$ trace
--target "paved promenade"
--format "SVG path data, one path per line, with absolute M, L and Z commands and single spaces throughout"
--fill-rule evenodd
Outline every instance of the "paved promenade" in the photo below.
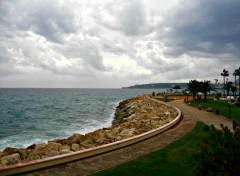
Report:
M 204 110 L 198 110 L 197 108 L 189 106 L 184 103 L 183 104 L 183 100 L 177 100 L 170 102 L 170 104 L 176 107 L 181 110 L 183 114 L 189 116 L 194 119 L 198 121 L 202 122 L 208 125 L 212 125 L 213 124 L 216 128 L 220 129 L 220 124 L 222 123 L 226 126 L 232 130 L 232 120 L 229 119 L 225 117 L 220 115 L 216 115 L 216 114 L 212 112 L 208 112 Z
M 182 111 L 183 117 L 180 123 L 179 123 L 173 128 L 151 138 L 133 145 L 125 147 L 120 149 L 96 156 L 73 162 L 54 167 L 44 169 L 26 174 L 25 172 L 22 176 L 70 176 L 82 176 L 89 175 L 93 173 L 113 167 L 137 158 L 141 156 L 149 153 L 159 149 L 173 142 L 182 137 L 193 129 L 197 121 L 200 121 L 209 125 L 214 124 L 217 128 L 222 123 L 232 128 L 232 121 L 222 116 L 216 115 L 213 113 L 199 110 L 195 108 L 189 106 L 183 103 L 183 100 L 176 100 L 168 103 L 178 108 Z

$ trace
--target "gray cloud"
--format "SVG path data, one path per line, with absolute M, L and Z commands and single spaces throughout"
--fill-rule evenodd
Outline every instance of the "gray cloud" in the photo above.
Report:
M 179 8 L 174 11 L 173 15 L 167 18 L 166 17 L 167 21 L 160 25 L 165 25 L 169 27 L 169 31 L 164 34 L 166 35 L 161 36 L 161 30 L 159 36 L 164 37 L 165 43 L 170 48 L 165 51 L 165 53 L 173 56 L 177 56 L 192 51 L 196 51 L 206 53 L 216 54 L 217 55 L 225 53 L 231 53 L 235 57 L 239 57 L 240 53 L 238 49 L 240 45 L 239 35 L 240 33 L 240 11 L 237 9 L 240 9 L 240 2 L 236 0 L 225 1 L 221 0 L 213 0 L 209 1 L 205 0 L 203 1 L 182 1 L 182 8 Z
M 226 1 L 222 0 L 200 1 L 192 0 L 162 1 L 155 0 L 143 1 L 139 0 L 121 1 L 106 0 L 100 1 L 87 0 L 75 1 L 54 0 L 50 1 L 44 0 L 40 1 L 36 0 L 15 0 L 11 1 L 1 0 L 0 6 L 0 82 L 2 87 L 13 85 L 16 79 L 15 86 L 34 83 L 34 85 L 43 87 L 55 87 L 51 84 L 67 86 L 62 82 L 66 83 L 71 87 L 88 87 L 97 87 L 101 86 L 109 87 L 130 84 L 154 82 L 188 81 L 190 79 L 202 79 L 219 78 L 223 68 L 228 69 L 230 73 L 237 68 L 236 63 L 239 63 L 240 53 L 239 49 L 240 45 L 239 35 L 240 31 L 240 2 L 236 0 Z M 36 75 L 40 81 L 38 85 L 35 80 Z
M 125 5 L 123 6 L 121 12 L 117 15 L 119 15 L 118 19 L 120 24 L 120 26 L 124 33 L 129 36 L 138 34 L 140 31 L 142 26 L 144 26 L 145 18 L 144 8 L 143 8 L 142 4 L 137 1 L 134 1 L 130 0 L 132 1 L 127 1 Z
M 1 10 L 0 15 L 1 22 L 3 22 L 0 27 L 6 27 L 12 30 L 20 30 L 25 31 L 29 30 L 43 36 L 49 40 L 56 42 L 60 42 L 62 34 L 75 32 L 76 30 L 74 23 L 74 17 L 69 7 L 63 4 L 62 5 L 56 1 L 49 1 L 45 0 L 39 1 L 35 0 L 30 2 L 27 0 L 21 0 L 19 1 L 2 1 L 0 6 Z

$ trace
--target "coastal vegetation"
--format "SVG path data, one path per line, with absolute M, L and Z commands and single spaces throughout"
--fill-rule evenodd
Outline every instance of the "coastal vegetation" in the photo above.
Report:
M 215 85 L 212 85 L 210 80 L 199 81 L 195 80 L 190 80 L 185 93 L 188 97 L 188 91 L 194 98 L 189 102 L 185 100 L 188 103 L 201 109 L 204 109 L 213 113 L 220 114 L 234 120 L 235 123 L 234 132 L 231 132 L 228 128 L 221 125 L 223 131 L 216 130 L 214 126 L 211 127 L 205 126 L 205 130 L 209 131 L 207 136 L 206 132 L 200 131 L 193 137 L 192 134 L 197 131 L 199 124 L 187 135 L 181 139 L 171 144 L 164 148 L 138 159 L 114 168 L 101 173 L 94 174 L 98 176 L 107 175 L 177 175 L 190 175 L 194 174 L 199 176 L 204 175 L 237 175 L 240 171 L 238 165 L 240 161 L 236 156 L 239 156 L 240 149 L 240 129 L 238 125 L 240 121 L 240 107 L 239 109 L 240 102 L 240 98 L 234 99 L 227 98 L 220 101 L 221 93 L 217 93 Z M 239 76 L 239 81 L 238 91 L 240 96 L 240 67 L 234 71 L 233 76 L 236 78 L 234 83 L 225 78 L 229 76 L 228 70 L 224 69 L 221 75 L 223 78 L 223 94 L 224 98 L 232 92 L 232 95 L 236 96 L 237 84 L 236 77 Z M 211 91 L 216 91 L 215 98 L 217 99 L 207 98 Z M 163 98 L 154 97 L 159 100 L 166 101 L 165 94 Z M 204 101 L 201 100 L 202 93 L 204 96 Z M 184 153 L 186 156 L 181 155 L 177 155 L 180 153 Z M 198 143 L 198 145 L 194 146 L 193 142 Z M 173 160 L 168 154 L 174 156 Z M 191 138 L 184 142 L 183 142 L 186 138 Z M 175 84 L 172 89 L 177 88 Z M 191 145 L 191 149 L 186 146 Z M 181 149 L 185 151 L 181 152 Z M 175 151 L 178 151 L 176 155 Z M 195 155 L 195 161 L 193 158 Z
M 234 71 L 233 75 L 235 79 L 235 83 L 233 85 L 233 82 L 226 80 L 226 77 L 229 77 L 229 72 L 225 68 L 221 74 L 222 77 L 223 75 L 223 96 L 224 98 L 220 100 L 220 99 L 222 95 L 221 93 L 216 93 L 215 95 L 215 99 L 211 98 L 207 98 L 207 97 L 210 93 L 210 91 L 215 91 L 216 89 L 215 85 L 211 84 L 211 81 L 207 80 L 202 81 L 192 80 L 189 81 L 188 88 L 189 92 L 192 94 L 193 98 L 190 102 L 186 102 L 194 106 L 199 107 L 199 109 L 204 109 L 208 111 L 212 111 L 216 113 L 216 114 L 220 114 L 229 118 L 237 121 L 240 122 L 240 107 L 239 109 L 240 103 L 240 97 L 233 99 L 233 97 L 230 97 L 230 90 L 232 91 L 232 95 L 235 95 L 235 93 L 237 89 L 237 83 L 236 79 L 237 75 L 239 78 L 238 82 L 240 82 L 240 67 Z M 204 96 L 204 101 L 201 100 L 201 96 L 203 92 Z M 238 87 L 239 93 L 240 95 L 240 87 Z M 226 100 L 226 95 L 228 96 Z M 226 89 L 226 94 L 225 92 Z
M 239 175 L 240 171 L 239 165 L 240 161 L 239 154 L 240 156 L 240 127 L 235 126 L 234 132 L 231 132 L 228 128 L 221 124 L 221 131 L 216 129 L 214 126 L 211 126 L 209 132 L 209 137 L 205 140 L 201 146 L 201 150 L 196 153 L 195 157 L 197 164 L 193 169 L 194 173 L 198 176 L 208 176 L 217 175 L 221 176 L 225 175 L 230 176 L 235 176 Z
M 237 121 L 240 122 L 240 107 L 239 107 L 235 105 L 231 105 L 233 106 L 229 107 L 228 100 L 221 100 L 207 99 L 207 101 L 201 101 L 201 109 L 204 110 L 208 110 L 206 109 L 211 108 L 212 113 L 215 113 L 219 115 L 222 115 L 229 118 Z M 191 106 L 199 107 L 199 102 L 197 101 L 191 100 L 189 102 Z

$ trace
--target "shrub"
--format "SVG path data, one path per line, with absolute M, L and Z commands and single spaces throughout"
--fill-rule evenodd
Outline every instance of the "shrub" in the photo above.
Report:
M 219 99 L 220 101 L 221 93 L 217 93 L 215 97 L 218 101 Z
M 198 176 L 211 176 L 215 175 L 222 176 L 235 176 L 240 175 L 240 127 L 237 127 L 234 133 L 231 132 L 228 128 L 221 125 L 221 132 L 220 130 L 216 130 L 214 126 L 211 126 L 209 130 L 209 138 L 202 144 L 201 149 L 195 156 L 195 157 L 197 161 L 198 165 L 194 167 L 193 172 Z
M 237 102 L 234 104 L 239 107 L 240 107 L 240 97 L 238 97 Z

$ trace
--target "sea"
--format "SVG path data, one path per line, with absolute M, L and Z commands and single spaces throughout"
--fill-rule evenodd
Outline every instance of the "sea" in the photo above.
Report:
M 156 93 L 165 91 L 162 89 L 58 89 L 52 89 L 8 88 L 0 88 L 0 152 L 7 147 L 21 148 L 25 148 L 32 144 L 46 143 L 50 140 L 66 138 L 76 133 L 85 134 L 94 130 L 106 127 L 110 127 L 113 119 L 116 108 L 121 101 L 137 95 Z

